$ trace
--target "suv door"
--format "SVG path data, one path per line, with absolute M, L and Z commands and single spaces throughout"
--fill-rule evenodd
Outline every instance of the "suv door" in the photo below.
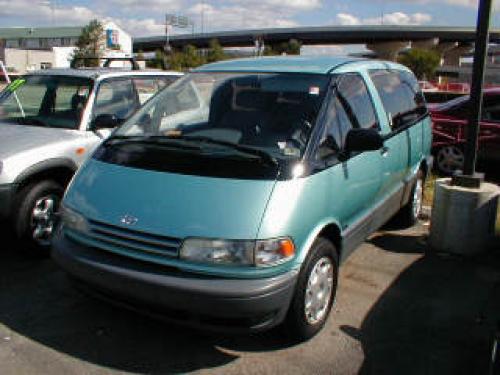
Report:
M 121 77 L 119 78 L 109 78 L 101 81 L 97 90 L 92 113 L 91 118 L 92 121 L 100 115 L 112 115 L 116 117 L 119 123 L 123 123 L 126 120 L 140 107 L 139 99 L 131 78 L 127 77 Z
M 500 161 L 500 96 L 493 94 L 483 96 L 483 101 L 482 118 L 480 123 L 479 138 L 479 149 L 480 157 L 490 160 Z
M 334 215 L 340 220 L 348 251 L 345 255 L 367 237 L 372 231 L 372 215 L 380 188 L 382 176 L 382 156 L 379 151 L 373 151 L 343 155 L 346 137 L 349 130 L 353 128 L 379 128 L 378 122 L 372 100 L 363 77 L 355 73 L 347 73 L 339 76 L 326 111 L 326 123 L 316 158 L 325 162 L 331 183 L 331 195 L 328 200 Z M 323 146 L 328 143 L 328 147 Z

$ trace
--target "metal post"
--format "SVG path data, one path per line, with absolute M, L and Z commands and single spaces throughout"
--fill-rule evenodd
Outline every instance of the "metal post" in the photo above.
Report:
M 489 37 L 489 30 L 492 4 L 492 0 L 480 0 L 478 13 L 476 37 L 470 98 L 470 110 L 467 129 L 467 138 L 465 152 L 465 159 L 463 175 L 454 176 L 453 183 L 454 184 L 466 187 L 479 187 L 484 176 L 476 173 L 476 166 L 478 146 L 479 124 L 481 116 L 482 104 L 482 92 Z
M 2 72 L 5 78 L 7 84 L 9 84 L 12 82 L 11 81 L 6 68 L 3 62 L 3 61 L 0 60 L 0 69 Z M 21 114 L 23 118 L 25 117 L 25 113 L 20 101 L 15 90 L 13 94 L 16 101 L 20 110 Z

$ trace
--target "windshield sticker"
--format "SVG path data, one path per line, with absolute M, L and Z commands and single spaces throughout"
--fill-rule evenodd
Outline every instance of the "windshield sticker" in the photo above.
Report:
M 292 156 L 296 157 L 300 156 L 300 150 L 294 147 L 287 147 L 283 149 L 283 154 L 287 156 Z
M 309 94 L 312 95 L 319 95 L 320 93 L 320 88 L 317 86 L 311 86 L 309 89 Z
M 164 132 L 165 137 L 166 136 L 171 137 L 178 137 L 182 136 L 182 131 L 174 129 L 169 129 Z
M 26 80 L 24 79 L 18 79 L 14 81 L 7 87 L 8 92 L 9 91 L 12 92 L 16 91 L 19 87 L 26 83 Z

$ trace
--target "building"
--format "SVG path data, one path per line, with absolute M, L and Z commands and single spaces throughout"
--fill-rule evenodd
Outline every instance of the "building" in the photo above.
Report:
M 76 27 L 55 27 L 33 28 L 0 28 L 0 60 L 3 61 L 9 73 L 14 74 L 24 74 L 30 71 L 41 69 L 69 67 L 75 47 L 84 26 Z M 125 31 L 112 22 L 103 22 L 104 30 L 102 51 L 104 56 L 115 57 L 121 57 L 132 56 L 132 39 Z

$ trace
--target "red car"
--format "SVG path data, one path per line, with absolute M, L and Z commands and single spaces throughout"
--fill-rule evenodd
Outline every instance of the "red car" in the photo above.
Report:
M 441 173 L 449 175 L 458 170 L 463 168 L 465 153 L 464 151 L 466 139 L 466 127 L 468 122 L 469 96 L 466 95 L 441 104 L 434 105 L 430 104 L 429 108 L 433 124 L 433 151 L 435 158 L 435 165 Z M 479 144 L 479 158 L 489 160 L 500 161 L 500 88 L 490 88 L 483 91 L 483 101 L 482 118 L 480 123 Z

